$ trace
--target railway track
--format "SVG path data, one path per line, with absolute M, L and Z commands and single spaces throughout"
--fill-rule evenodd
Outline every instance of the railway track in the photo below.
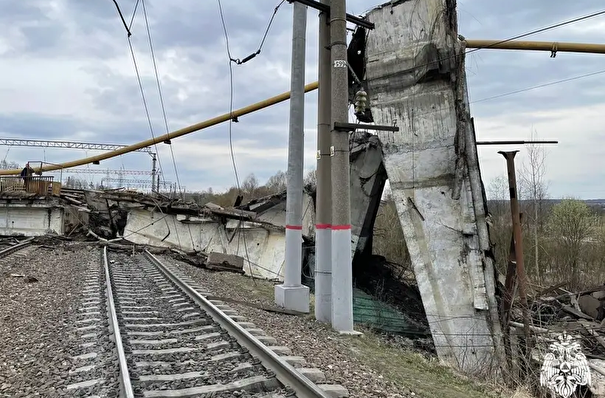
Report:
M 257 397 L 274 398 L 287 397 L 314 398 L 335 396 L 314 383 L 303 373 L 289 363 L 287 358 L 279 355 L 279 347 L 271 347 L 272 338 L 260 335 L 251 323 L 238 322 L 239 318 L 218 303 L 207 300 L 201 287 L 184 278 L 149 253 L 130 255 L 109 252 L 104 248 L 101 268 L 88 270 L 77 321 L 77 332 L 82 340 L 82 351 L 73 356 L 74 364 L 69 372 L 72 376 L 66 388 L 69 396 L 166 398 L 171 397 Z
M 26 248 L 31 247 L 31 242 L 32 244 L 34 237 L 19 239 L 15 238 L 10 240 L 6 240 L 0 241 L 0 259 L 14 253 L 18 252 Z

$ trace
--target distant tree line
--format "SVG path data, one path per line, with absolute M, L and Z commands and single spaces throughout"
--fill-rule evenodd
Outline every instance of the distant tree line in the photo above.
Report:
M 564 282 L 569 290 L 591 287 L 605 283 L 605 208 L 576 198 L 550 198 L 546 178 L 546 153 L 543 147 L 536 145 L 525 146 L 526 160 L 517 165 L 518 194 L 522 216 L 522 230 L 524 253 L 524 262 L 530 285 L 537 290 Z M 486 190 L 488 198 L 488 217 L 490 228 L 490 237 L 493 244 L 497 268 L 502 274 L 506 275 L 512 234 L 512 222 L 510 208 L 508 180 L 506 176 L 501 176 L 486 183 Z M 388 260 L 401 264 L 403 268 L 412 269 L 401 229 L 392 227 L 399 224 L 395 204 L 391 198 L 387 198 L 379 210 L 374 231 L 374 249 L 376 253 L 385 256 Z
M 256 176 L 252 173 L 247 176 L 240 184 L 240 190 L 235 185 L 223 192 L 215 192 L 211 187 L 204 191 L 192 192 L 185 193 L 185 200 L 189 200 L 201 205 L 211 202 L 224 207 L 229 207 L 234 205 L 239 194 L 243 197 L 242 203 L 267 196 L 280 193 L 285 192 L 287 187 L 287 174 L 282 171 L 278 171 L 277 173 L 268 178 L 267 182 L 262 186 Z M 304 179 L 304 184 L 315 184 L 316 180 L 315 170 L 308 172 Z

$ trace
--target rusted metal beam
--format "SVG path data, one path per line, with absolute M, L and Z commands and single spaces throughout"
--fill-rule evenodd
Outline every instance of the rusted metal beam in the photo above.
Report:
M 511 234 L 511 239 L 510 243 L 508 265 L 505 283 L 505 287 L 502 310 L 503 324 L 508 325 L 510 318 L 510 312 L 515 293 L 515 289 L 517 280 L 516 264 L 516 256 L 514 230 Z M 519 213 L 520 223 L 522 219 L 522 213 Z
M 514 243 L 516 267 L 516 271 L 518 279 L 518 288 L 522 306 L 524 322 L 526 353 L 529 353 L 530 335 L 530 326 L 529 311 L 527 297 L 527 276 L 525 270 L 523 256 L 523 246 L 521 224 L 521 218 L 519 208 L 516 177 L 514 160 L 515 156 L 519 151 L 498 151 L 505 157 L 507 164 L 507 169 L 509 185 L 511 213 L 513 228 Z

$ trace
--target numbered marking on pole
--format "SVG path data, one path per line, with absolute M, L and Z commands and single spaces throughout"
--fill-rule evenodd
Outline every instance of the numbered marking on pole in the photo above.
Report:
M 337 68 L 346 68 L 347 66 L 347 61 L 345 60 L 335 60 L 334 63 L 334 67 Z

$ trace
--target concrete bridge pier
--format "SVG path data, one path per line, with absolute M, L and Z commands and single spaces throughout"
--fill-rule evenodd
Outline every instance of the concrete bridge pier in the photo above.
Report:
M 366 49 L 369 98 L 373 116 L 377 125 L 399 125 L 400 132 L 379 132 L 385 165 L 393 195 L 439 358 L 467 373 L 487 373 L 503 364 L 500 326 L 494 289 L 495 283 L 493 263 L 486 254 L 489 244 L 486 238 L 485 210 L 480 180 L 476 183 L 479 170 L 466 93 L 463 50 L 458 40 L 455 2 L 448 0 L 412 0 L 403 2 L 390 2 L 371 11 L 367 18 L 377 26 L 368 37 Z

